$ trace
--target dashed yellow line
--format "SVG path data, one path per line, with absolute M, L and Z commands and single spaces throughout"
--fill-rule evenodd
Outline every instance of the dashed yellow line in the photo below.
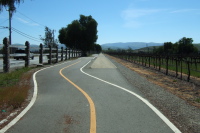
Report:
M 67 68 L 79 63 L 80 62 L 82 61 L 79 61 L 75 63 L 63 68 L 59 71 L 60 75 L 75 87 L 82 93 L 83 93 L 83 94 L 87 99 L 89 103 L 90 107 L 90 133 L 96 133 L 96 114 L 95 107 L 94 103 L 89 95 L 82 89 L 77 85 L 70 80 L 62 74 L 62 71 Z

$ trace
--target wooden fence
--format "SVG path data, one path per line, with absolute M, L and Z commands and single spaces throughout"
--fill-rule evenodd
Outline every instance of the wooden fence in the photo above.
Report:
M 43 58 L 45 55 L 48 59 L 48 64 L 57 63 L 60 61 L 69 60 L 67 59 L 78 57 L 80 57 L 82 53 L 81 51 L 70 49 L 64 49 L 62 46 L 61 49 L 58 49 L 58 47 L 54 48 L 53 49 L 50 45 L 47 49 L 45 46 L 45 49 L 41 43 L 38 47 L 39 48 L 35 47 L 30 48 L 30 43 L 27 41 L 24 46 L 20 46 L 18 47 L 17 48 L 25 49 L 25 65 L 23 66 L 28 67 L 30 64 L 30 49 L 35 50 L 40 52 L 38 53 L 34 53 L 34 56 L 39 56 L 39 60 L 38 64 L 44 64 Z M 15 47 L 16 49 L 16 47 L 16 46 L 9 45 L 8 39 L 6 38 L 4 38 L 3 41 L 3 54 L 2 52 L 3 58 L 3 71 L 5 72 L 9 72 L 10 70 L 10 58 L 15 55 L 11 54 L 10 53 L 10 48 Z M 59 54 L 60 56 L 60 60 L 59 59 Z
M 152 68 L 165 73 L 167 75 L 171 75 L 181 79 L 186 78 L 185 80 L 190 81 L 191 77 L 191 75 L 198 78 L 200 77 L 200 55 L 189 55 L 191 56 L 185 55 L 163 55 L 151 54 L 139 53 L 121 52 L 107 52 L 108 55 L 114 56 L 133 63 L 139 64 L 146 67 Z M 186 75 L 188 76 L 183 76 L 183 74 Z

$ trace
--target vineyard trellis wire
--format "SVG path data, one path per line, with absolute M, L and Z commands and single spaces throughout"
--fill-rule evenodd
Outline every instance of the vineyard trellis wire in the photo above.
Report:
M 146 67 L 153 68 L 161 72 L 163 72 L 167 75 L 171 75 L 181 79 L 187 80 L 188 82 L 191 80 L 191 76 L 198 78 L 200 77 L 200 55 L 196 54 L 197 55 L 185 55 L 181 54 L 167 55 L 162 55 L 147 53 L 134 53 L 123 51 L 125 52 L 115 52 L 111 51 L 113 52 L 106 52 L 106 54 L 117 57 L 118 58 L 134 63 L 139 64 Z M 188 76 L 183 76 L 183 75 L 187 75 Z M 186 77 L 185 79 L 183 78 Z

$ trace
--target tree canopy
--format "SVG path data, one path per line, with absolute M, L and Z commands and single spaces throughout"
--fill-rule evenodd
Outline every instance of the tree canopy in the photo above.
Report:
M 54 40 L 54 30 L 51 30 L 49 27 L 45 27 L 45 34 L 44 38 L 42 37 L 40 38 L 44 43 L 46 47 L 50 46 L 51 44 L 52 47 L 56 47 L 57 46 L 56 42 L 58 41 L 56 40 Z
M 65 44 L 67 47 L 71 48 L 75 48 L 81 50 L 85 53 L 95 48 L 95 43 L 98 37 L 97 34 L 97 26 L 98 24 L 95 19 L 92 18 L 92 16 L 88 16 L 80 15 L 80 16 L 79 20 L 75 20 L 70 23 L 72 24 L 68 24 L 67 27 L 64 27 L 59 30 L 59 34 L 58 38 L 60 42 L 61 43 Z
M 19 3 L 24 2 L 24 0 L 0 0 L 0 12 L 1 12 L 4 10 L 2 9 L 8 7 L 9 9 L 10 10 L 12 11 L 10 12 L 14 12 L 16 9 L 15 4 L 21 4 Z
M 177 42 L 173 44 L 172 42 L 165 42 L 164 45 L 156 49 L 154 52 L 158 54 L 184 54 L 188 55 L 189 54 L 193 54 L 198 53 L 198 49 L 193 45 L 193 40 L 192 38 L 188 38 L 184 37 L 182 38 Z

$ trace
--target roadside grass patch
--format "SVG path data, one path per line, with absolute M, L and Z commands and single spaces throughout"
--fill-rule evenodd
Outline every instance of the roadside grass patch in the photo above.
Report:
M 195 101 L 199 103 L 200 103 L 200 98 L 197 98 Z
M 30 83 L 31 77 L 32 79 L 32 74 L 27 72 L 33 68 L 22 68 L 15 71 L 8 73 L 1 73 L 0 76 L 0 111 L 5 110 L 8 108 L 12 108 L 15 109 L 21 107 L 22 103 L 24 102 L 28 95 L 29 88 L 31 87 Z

